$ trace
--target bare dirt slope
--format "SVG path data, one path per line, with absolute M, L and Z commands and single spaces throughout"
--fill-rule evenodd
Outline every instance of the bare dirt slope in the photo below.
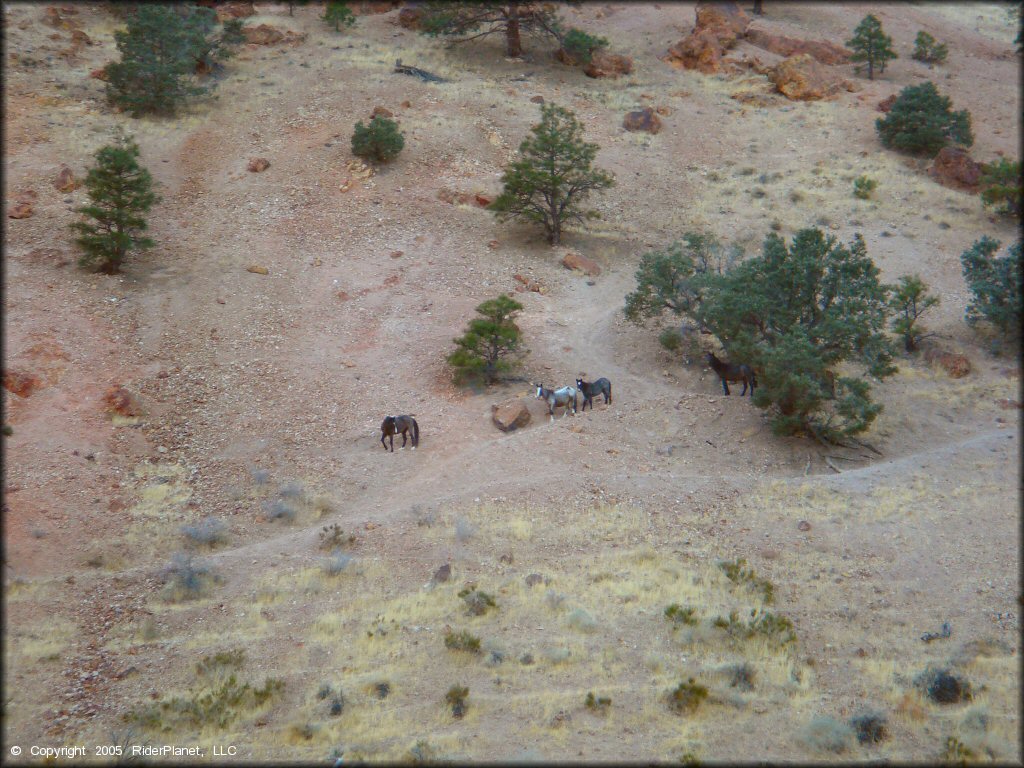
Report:
M 230 63 L 214 94 L 175 119 L 132 120 L 109 112 L 93 70 L 114 57 L 115 19 L 99 6 L 77 5 L 70 16 L 96 43 L 65 57 L 69 32 L 42 25 L 46 5 L 5 5 L 5 201 L 35 191 L 34 216 L 5 222 L 4 366 L 39 375 L 42 386 L 25 399 L 4 390 L 5 452 L 6 744 L 136 743 L 235 744 L 246 759 L 430 759 L 937 759 L 952 735 L 979 756 L 1019 761 L 1019 401 L 1019 366 L 962 323 L 967 297 L 958 255 L 983 233 L 1009 241 L 1011 224 L 990 218 L 976 197 L 935 185 L 918 162 L 882 150 L 875 135 L 876 102 L 928 77 L 973 117 L 975 159 L 1017 154 L 1019 65 L 1002 5 L 766 4 L 766 30 L 841 43 L 867 11 L 878 13 L 902 56 L 858 92 L 827 102 L 746 106 L 729 96 L 752 83 L 676 70 L 658 58 L 693 26 L 693 4 L 586 5 L 565 15 L 635 59 L 636 73 L 616 81 L 592 80 L 549 59 L 545 43 L 528 44 L 524 60 L 504 60 L 498 40 L 451 50 L 395 25 L 397 12 L 361 17 L 354 31 L 336 36 L 308 9 L 261 3 L 250 21 L 308 33 L 300 45 L 248 46 Z M 818 225 L 846 241 L 859 231 L 887 280 L 918 271 L 942 300 L 928 324 L 943 345 L 969 356 L 972 374 L 957 381 L 915 359 L 874 391 L 886 409 L 866 438 L 879 452 L 829 459 L 813 442 L 772 437 L 759 410 L 658 346 L 655 331 L 626 324 L 620 311 L 641 253 L 698 229 L 754 252 L 772 225 L 784 235 Z M 482 208 L 444 202 L 447 192 L 495 194 L 502 168 L 537 117 L 535 95 L 574 109 L 618 185 L 596 201 L 604 218 L 552 250 L 531 229 L 499 224 Z M 580 373 L 613 381 L 614 403 L 551 422 L 535 400 L 528 428 L 504 435 L 490 424 L 490 403 L 533 393 L 525 382 L 475 394 L 452 387 L 443 360 L 477 303 L 514 288 L 517 272 L 543 282 L 546 293 L 521 293 L 526 380 L 563 385 Z M 62 162 L 80 174 L 119 124 L 134 134 L 164 198 L 150 218 L 155 247 L 114 278 L 77 271 L 67 227 L 85 196 L 52 188 Z M 399 159 L 369 178 L 351 164 L 351 128 L 379 105 L 394 111 L 407 140 Z M 181 527 L 211 516 L 227 523 L 226 542 L 194 552 L 198 598 L 186 600 L 168 565 L 188 545 Z M 845 722 L 866 708 L 886 715 L 889 739 L 830 752 L 838 724 L 805 734 L 818 715 Z M 203 657 L 242 647 L 238 680 L 284 682 L 266 701 L 216 698 L 233 662 L 222 656 L 216 673 L 194 669 Z M 973 684 L 973 702 L 943 706 L 930 701 L 913 680 L 930 665 L 949 665 Z M 414 412 L 424 432 L 420 448 L 384 454 L 377 439 L 382 416 Z M 771 631 L 726 635 L 712 621 L 761 609 L 792 620 L 795 642 Z M 908 56 L 918 28 L 950 43 L 949 63 L 931 71 Z M 669 710 L 665 693 L 690 676 L 709 688 L 709 700 L 687 716 Z M 658 136 L 623 132 L 622 113 L 642 105 L 669 107 Z M 717 563 L 742 558 L 775 586 L 773 603 L 753 584 L 731 583 Z M 498 608 L 468 617 L 458 593 L 468 581 L 496 597 Z M 111 415 L 102 397 L 115 384 L 136 397 L 137 417 Z M 558 263 L 568 249 L 590 255 L 604 271 L 590 281 Z M 391 72 L 396 57 L 450 79 L 435 85 Z M 479 655 L 445 648 L 445 628 L 481 637 Z M 443 699 L 451 684 L 469 687 L 467 716 L 454 720 Z M 331 523 L 356 537 L 333 558 L 320 542 Z M 671 602 L 695 608 L 699 623 L 674 628 L 662 613 Z M 880 180 L 873 201 L 853 198 L 852 179 L 864 173 Z M 324 682 L 345 693 L 340 715 L 316 694 Z M 613 701 L 604 715 L 582 705 L 588 690 Z M 452 564 L 451 581 L 429 583 L 441 564 Z M 245 171 L 253 156 L 271 161 L 262 174 Z M 951 638 L 922 643 L 948 621 Z

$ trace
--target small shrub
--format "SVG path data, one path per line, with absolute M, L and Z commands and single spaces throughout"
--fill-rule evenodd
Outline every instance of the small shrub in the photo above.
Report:
M 727 669 L 730 687 L 739 688 L 740 690 L 749 691 L 753 690 L 756 677 L 756 671 L 749 663 L 744 662 L 739 664 L 734 664 Z
M 319 539 L 319 549 L 327 551 L 336 550 L 345 545 L 355 543 L 356 537 L 352 535 L 345 536 L 343 529 L 336 523 L 324 527 L 318 535 Z
M 854 196 L 860 199 L 865 200 L 870 199 L 873 191 L 877 186 L 877 181 L 862 175 L 854 180 Z
M 356 123 L 351 142 L 352 153 L 357 156 L 384 163 L 394 159 L 400 153 L 404 146 L 404 138 L 396 122 L 380 115 L 376 115 L 370 121 L 369 126 L 364 126 L 361 121 Z
M 292 481 L 282 484 L 278 492 L 280 498 L 298 499 L 302 498 L 304 491 L 303 485 L 301 483 Z
M 751 568 L 746 568 L 747 564 L 745 558 L 738 558 L 732 562 L 726 561 L 719 562 L 719 566 L 731 582 L 738 585 L 747 584 L 754 590 L 761 593 L 764 604 L 772 604 L 774 600 L 774 586 L 770 581 L 757 577 L 756 572 Z
M 374 684 L 373 689 L 377 697 L 382 700 L 388 697 L 391 691 L 390 683 L 383 681 Z
M 683 342 L 683 337 L 679 330 L 672 328 L 666 328 L 659 334 L 658 339 L 661 346 L 670 352 L 676 352 L 681 349 Z
M 879 713 L 869 712 L 858 715 L 851 719 L 850 724 L 856 734 L 858 742 L 862 744 L 876 744 L 888 738 L 887 722 L 885 716 Z
M 1005 158 L 983 165 L 980 183 L 981 195 L 984 206 L 997 206 L 997 214 L 1018 218 L 1024 210 L 1021 203 L 1024 189 L 1022 182 L 1020 161 L 1011 161 Z
M 172 555 L 171 563 L 165 567 L 162 574 L 165 580 L 164 597 L 171 602 L 180 602 L 198 599 L 206 594 L 217 579 L 212 569 L 209 565 L 195 561 L 191 553 L 179 552 Z
M 788 198 L 792 203 L 797 204 L 801 202 L 805 199 L 805 195 L 802 191 L 798 189 L 793 189 L 789 194 Z
M 608 46 L 608 42 L 606 38 L 590 35 L 583 31 L 573 27 L 567 32 L 562 40 L 562 49 L 575 61 L 585 64 L 590 63 L 593 54 L 599 50 Z
M 986 236 L 977 241 L 961 255 L 963 273 L 972 297 L 967 309 L 965 318 L 968 325 L 974 326 L 980 320 L 988 321 L 1005 336 L 1019 335 L 1022 317 L 1021 244 L 1020 240 L 1010 246 L 1006 255 L 1001 257 L 995 255 L 1000 247 L 1000 243 Z
M 284 689 L 283 680 L 267 679 L 262 687 L 255 688 L 249 683 L 240 684 L 235 675 L 231 673 L 219 686 L 200 692 L 194 692 L 189 696 L 176 696 L 150 705 L 125 715 L 126 720 L 150 730 L 173 733 L 183 727 L 196 728 L 212 727 L 223 730 L 236 720 L 245 710 L 259 707 Z
M 792 621 L 786 617 L 763 611 L 756 614 L 753 619 L 748 625 L 751 637 L 758 634 L 783 647 L 797 640 Z
M 609 697 L 595 697 L 593 692 L 588 692 L 584 702 L 585 707 L 591 711 L 603 714 L 610 708 L 611 700 Z
M 683 607 L 677 603 L 673 603 L 666 607 L 664 614 L 667 619 L 676 624 L 682 624 L 690 626 L 696 626 L 699 622 L 695 615 L 696 609 L 692 607 Z
M 954 673 L 949 669 L 928 667 L 914 680 L 918 687 L 922 689 L 931 700 L 940 704 L 954 704 L 972 700 L 973 696 L 971 685 L 968 681 Z
M 568 614 L 567 621 L 570 627 L 585 632 L 592 632 L 599 626 L 597 621 L 587 610 L 580 608 L 576 608 Z
M 244 664 L 246 657 L 245 649 L 234 649 L 234 650 L 218 652 L 211 655 L 204 655 L 202 659 L 196 664 L 195 671 L 197 675 L 210 676 L 217 672 L 231 668 L 238 669 Z
M 462 718 L 469 705 L 466 700 L 469 694 L 469 688 L 457 685 L 452 685 L 447 692 L 445 696 L 445 700 L 451 708 L 453 717 L 458 718 Z
M 342 692 L 339 690 L 331 699 L 328 709 L 329 715 L 333 717 L 341 716 L 344 708 L 344 698 Z
M 318 690 L 316 696 L 318 700 L 323 700 L 330 696 L 333 692 L 333 687 L 328 683 L 323 683 Z
M 206 517 L 195 524 L 182 526 L 181 532 L 189 545 L 213 547 L 223 543 L 227 540 L 227 524 L 222 520 L 215 517 Z
M 915 48 L 911 58 L 929 64 L 938 63 L 942 63 L 946 60 L 948 53 L 948 47 L 944 44 L 938 43 L 933 36 L 923 30 L 918 32 L 915 42 Z
M 668 702 L 669 708 L 679 714 L 691 713 L 699 707 L 708 696 L 708 690 L 705 686 L 698 684 L 692 676 L 688 681 L 680 682 L 678 686 L 669 693 Z
M 492 595 L 480 590 L 467 588 L 462 590 L 458 593 L 458 597 L 462 598 L 466 604 L 468 614 L 477 616 L 485 614 L 488 609 L 496 607 L 496 603 Z
M 474 654 L 480 654 L 480 639 L 467 631 L 463 630 L 457 633 L 451 632 L 450 630 L 445 632 L 444 639 L 445 646 L 451 650 L 468 652 Z
M 854 740 L 854 732 L 851 727 L 831 717 L 818 715 L 814 717 L 810 722 L 801 732 L 799 738 L 803 743 L 813 749 L 837 754 L 842 753 L 851 748 Z
M 460 517 L 455 520 L 455 536 L 458 541 L 463 542 L 468 541 L 475 534 L 475 527 L 466 519 Z
M 334 31 L 338 32 L 342 31 L 341 26 L 348 28 L 352 26 L 356 23 L 356 18 L 353 12 L 348 7 L 346 3 L 333 0 L 329 0 L 326 4 L 324 16 L 321 18 L 329 25 L 333 26 Z
M 249 470 L 254 483 L 259 486 L 263 485 L 269 482 L 270 474 L 269 470 L 259 468 L 252 465 Z
M 5 436 L 13 436 L 13 427 L 10 425 L 3 425 L 2 430 L 2 434 Z
M 954 736 L 949 736 L 946 741 L 943 756 L 943 761 L 952 764 L 965 765 L 970 761 L 976 760 L 976 753 Z
M 353 559 L 351 556 L 337 550 L 324 560 L 322 567 L 325 574 L 329 576 L 335 576 L 343 572 L 351 563 Z
M 264 501 L 261 505 L 264 514 L 264 518 L 268 521 L 282 520 L 288 523 L 294 522 L 297 515 L 297 511 L 292 504 L 282 499 L 278 499 L 271 501 Z

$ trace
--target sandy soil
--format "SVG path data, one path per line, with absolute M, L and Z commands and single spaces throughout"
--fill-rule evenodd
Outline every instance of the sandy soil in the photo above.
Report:
M 565 16 L 636 59 L 633 76 L 600 82 L 550 60 L 545 44 L 529 43 L 523 60 L 503 59 L 498 40 L 450 50 L 395 25 L 397 12 L 361 17 L 355 31 L 335 36 L 309 9 L 259 3 L 252 20 L 309 34 L 298 46 L 245 46 L 213 92 L 174 120 L 134 120 L 108 112 L 93 70 L 113 58 L 115 19 L 100 6 L 77 5 L 73 18 L 96 43 L 66 58 L 68 33 L 41 24 L 45 5 L 6 4 L 4 200 L 35 190 L 34 216 L 5 222 L 4 365 L 39 373 L 48 385 L 25 399 L 4 391 L 5 455 L 5 744 L 234 744 L 244 759 L 407 758 L 649 760 L 936 760 L 952 735 L 982 758 L 1019 762 L 1019 409 L 1019 365 L 966 326 L 959 254 L 984 233 L 1008 242 L 1015 232 L 971 196 L 936 185 L 918 162 L 881 149 L 874 128 L 878 100 L 929 77 L 973 118 L 975 159 L 1017 155 L 1019 65 L 1003 5 L 768 4 L 759 25 L 782 34 L 842 42 L 867 11 L 877 12 L 900 54 L 881 77 L 834 101 L 747 107 L 729 96 L 757 82 L 675 70 L 658 58 L 693 26 L 693 4 L 585 5 Z M 699 229 L 754 252 L 774 221 L 784 236 L 815 224 L 846 240 L 859 231 L 887 280 L 917 271 L 943 301 L 927 322 L 942 345 L 967 355 L 974 370 L 961 380 L 910 358 L 875 393 L 886 409 L 865 439 L 881 452 L 849 455 L 836 474 L 812 441 L 773 437 L 761 412 L 659 347 L 655 330 L 626 324 L 621 309 L 641 253 Z M 537 116 L 536 95 L 576 110 L 618 185 L 595 202 L 604 218 L 551 249 L 529 228 L 497 224 L 486 210 L 441 201 L 439 191 L 497 193 L 501 171 Z M 565 385 L 580 373 L 613 381 L 614 403 L 552 422 L 533 399 L 529 427 L 504 435 L 490 424 L 490 404 L 532 392 L 516 382 L 474 394 L 451 386 L 443 359 L 477 303 L 514 287 L 517 272 L 543 282 L 547 292 L 517 294 L 527 347 L 523 377 Z M 63 163 L 80 175 L 117 125 L 133 133 L 164 198 L 150 218 L 155 247 L 113 278 L 81 272 L 66 228 L 85 193 L 59 193 L 51 183 Z M 124 720 L 154 702 L 210 689 L 194 665 L 207 654 L 243 647 L 242 680 L 282 679 L 285 689 L 263 706 L 240 707 L 226 726 L 192 726 L 163 712 L 164 734 Z M 175 601 L 164 584 L 171 557 L 187 547 L 181 528 L 211 515 L 227 523 L 227 543 L 195 555 L 218 576 L 199 600 Z M 351 127 L 379 104 L 395 112 L 407 139 L 400 158 L 368 179 L 349 168 Z M 801 736 L 815 715 L 846 721 L 866 708 L 886 714 L 890 739 L 836 754 Z M 760 607 L 791 619 L 798 641 L 783 646 L 758 638 L 727 644 L 709 625 L 714 616 Z M 928 665 L 952 665 L 974 684 L 974 701 L 946 707 L 927 700 L 912 682 Z M 419 450 L 384 453 L 378 441 L 382 416 L 414 412 L 424 432 Z M 742 558 L 775 586 L 773 605 L 725 578 L 718 562 Z M 710 687 L 709 702 L 687 717 L 669 711 L 664 693 L 692 675 Z M 950 43 L 949 63 L 931 71 L 908 55 L 918 28 Z M 624 132 L 622 113 L 645 104 L 671 109 L 656 137 Z M 318 542 L 330 523 L 356 536 L 332 575 Z M 142 413 L 136 419 L 110 415 L 102 396 L 115 383 L 134 393 Z M 467 618 L 458 593 L 468 581 L 497 597 L 498 609 Z M 444 648 L 443 629 L 470 629 L 485 641 L 479 657 Z M 593 257 L 605 271 L 591 281 L 559 266 L 569 249 Z M 673 630 L 662 614 L 667 604 L 690 602 L 704 623 Z M 451 80 L 433 85 L 390 72 L 396 57 Z M 443 696 L 452 683 L 470 688 L 467 717 L 453 720 Z M 344 691 L 345 711 L 333 717 L 315 693 L 325 680 Z M 746 661 L 758 674 L 750 692 L 730 685 L 730 668 Z M 872 201 L 854 199 L 851 180 L 864 173 L 880 180 Z M 587 691 L 613 699 L 604 716 L 583 707 Z M 295 512 L 293 521 L 265 519 L 275 503 Z M 441 564 L 452 564 L 451 582 L 430 583 Z M 253 156 L 271 161 L 263 174 L 245 171 Z M 951 638 L 922 643 L 948 621 Z M 773 58 L 744 42 L 737 53 Z

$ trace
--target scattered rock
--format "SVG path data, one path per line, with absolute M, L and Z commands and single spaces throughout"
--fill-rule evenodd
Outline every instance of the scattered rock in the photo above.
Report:
M 748 15 L 734 2 L 699 2 L 696 7 L 696 21 L 694 31 L 708 30 L 714 33 L 727 47 L 731 47 L 740 38 L 744 38 L 752 21 Z
M 249 172 L 259 173 L 270 167 L 270 162 L 266 159 L 261 157 L 259 158 L 254 158 L 249 160 L 247 168 Z
M 386 118 L 391 118 L 395 115 L 388 109 L 382 106 L 377 105 L 371 113 L 371 120 L 375 117 L 380 116 Z
M 512 553 L 503 554 L 499 557 L 499 561 L 504 564 L 509 565 L 513 564 L 514 560 L 514 557 Z
M 534 663 L 534 659 L 533 655 L 529 653 L 526 653 L 521 656 L 519 660 L 521 664 L 526 665 L 531 665 Z
M 841 46 L 824 41 L 812 41 L 778 35 L 774 35 L 760 29 L 747 29 L 745 39 L 752 44 L 783 57 L 789 57 L 801 54 L 809 55 L 822 64 L 831 65 L 838 65 L 847 63 L 854 52 Z
M 103 400 L 108 410 L 126 417 L 132 417 L 140 415 L 140 409 L 137 402 L 132 394 L 122 386 L 118 385 L 113 385 L 104 393 Z
M 8 369 L 3 372 L 3 385 L 7 390 L 20 397 L 27 398 L 37 390 L 43 388 L 43 382 L 40 377 L 17 369 Z
M 561 263 L 566 269 L 579 270 L 590 276 L 597 276 L 601 274 L 601 268 L 592 260 L 578 253 L 568 253 L 561 259 Z
M 530 98 L 531 103 L 541 104 L 545 103 L 544 97 L 540 95 L 536 95 Z
M 877 111 L 887 113 L 890 111 L 897 99 L 897 94 L 891 94 L 890 96 L 879 102 L 876 106 Z
M 956 353 L 940 348 L 931 347 L 925 350 L 924 357 L 926 363 L 937 365 L 946 371 L 951 378 L 961 378 L 971 373 L 971 365 L 969 360 L 965 355 Z
M 254 27 L 249 26 L 243 27 L 242 32 L 246 43 L 257 45 L 270 45 L 280 43 L 299 43 L 305 40 L 307 33 L 298 33 L 288 30 L 283 32 L 266 24 L 261 24 Z
M 805 520 L 800 520 L 797 525 L 798 530 L 805 532 L 809 531 L 811 528 L 811 524 Z
M 967 151 L 958 147 L 943 147 L 936 156 L 928 172 L 937 182 L 945 186 L 972 193 L 977 193 L 982 173 L 982 166 L 971 159 Z
M 623 126 L 626 130 L 634 132 L 647 132 L 652 134 L 656 134 L 661 131 L 662 125 L 661 120 L 655 112 L 653 108 L 648 107 L 642 110 L 630 112 L 626 114 L 623 122 Z
M 70 192 L 80 186 L 80 182 L 76 179 L 72 170 L 67 166 L 63 164 L 54 182 L 55 188 L 63 192 Z
M 60 9 L 52 6 L 45 9 L 42 21 L 45 25 L 60 29 L 72 29 L 72 23 L 61 15 L 62 11 L 67 15 L 71 9 L 66 8 Z
M 671 444 L 670 445 L 662 446 L 656 449 L 657 455 L 666 456 L 672 456 L 675 446 Z
M 770 71 L 768 77 L 778 91 L 791 100 L 807 101 L 824 99 L 831 97 L 848 86 L 846 79 L 825 67 L 808 54 L 801 54 L 785 59 Z
M 561 728 L 572 720 L 571 714 L 563 710 L 560 710 L 551 718 L 550 727 L 555 728 Z
M 502 431 L 507 432 L 513 431 L 528 425 L 532 417 L 526 405 L 519 397 L 500 404 L 492 404 L 492 420 L 495 426 Z
M 256 14 L 253 2 L 227 2 L 216 6 L 216 13 L 218 22 L 222 22 L 233 19 L 245 18 Z
M 412 106 L 410 101 L 408 100 L 404 100 L 406 101 L 401 102 L 400 106 L 404 109 L 408 109 Z
M 256 265 L 251 265 L 246 268 L 248 272 L 263 275 L 268 275 L 269 271 L 267 267 Z
M 450 564 L 444 564 L 436 571 L 431 580 L 433 584 L 448 582 L 451 576 L 451 568 Z
M 89 75 L 90 78 L 98 79 L 104 82 L 108 80 L 107 66 L 97 69 L 91 71 Z
M 520 284 L 515 286 L 515 292 L 531 292 L 546 293 L 545 289 L 540 282 L 530 279 L 520 274 L 516 274 L 512 277 Z
M 405 7 L 399 12 L 397 20 L 398 24 L 405 29 L 416 30 L 420 28 L 422 21 L 423 9 L 418 7 Z
M 541 584 L 544 580 L 542 575 L 538 573 L 532 573 L 525 577 L 525 582 L 527 586 L 532 587 L 536 585 Z
M 1000 408 L 1007 409 L 1022 409 L 1022 403 L 1016 400 L 1008 399 L 1005 398 L 997 400 L 997 404 Z
M 667 60 L 686 69 L 696 70 L 704 74 L 711 74 L 719 72 L 721 68 L 722 57 L 726 49 L 715 35 L 710 30 L 703 30 L 691 34 L 668 49 Z
M 34 213 L 32 203 L 25 201 L 20 201 L 10 208 L 8 212 L 9 218 L 16 219 L 23 219 L 31 217 Z
M 583 69 L 584 73 L 590 78 L 616 78 L 620 75 L 629 74 L 633 71 L 633 62 L 631 58 L 622 55 L 605 53 L 599 51 L 592 56 L 592 60 Z
M 488 247 L 491 249 L 496 249 L 499 245 L 500 244 L 498 240 L 490 240 L 488 243 Z

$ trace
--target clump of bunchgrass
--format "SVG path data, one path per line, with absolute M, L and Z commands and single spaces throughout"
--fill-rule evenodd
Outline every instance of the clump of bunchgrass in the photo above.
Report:
M 588 692 L 584 702 L 584 706 L 593 712 L 600 714 L 605 714 L 611 706 L 611 697 L 595 697 L 594 692 Z
M 664 614 L 667 619 L 677 625 L 680 624 L 690 626 L 695 626 L 700 622 L 696 617 L 696 609 L 692 607 L 684 607 L 677 603 L 673 603 L 666 607 Z
M 342 528 L 336 523 L 325 526 L 318 535 L 319 541 L 318 545 L 321 550 L 328 551 L 335 550 L 347 544 L 351 544 L 356 541 L 356 537 L 351 534 L 346 536 Z
M 464 600 L 467 607 L 467 614 L 478 616 L 485 614 L 489 609 L 498 607 L 493 596 L 481 590 L 467 587 L 459 592 L 457 596 Z
M 197 547 L 208 547 L 212 548 L 227 541 L 228 525 L 222 520 L 215 517 L 209 516 L 194 524 L 182 526 L 181 531 L 188 546 Z
M 678 714 L 687 714 L 696 711 L 708 696 L 708 688 L 696 682 L 691 676 L 687 681 L 682 681 L 668 693 L 668 705 L 670 709 Z
M 468 706 L 467 699 L 470 690 L 466 687 L 457 685 L 452 685 L 447 692 L 445 696 L 445 700 L 451 708 L 453 717 L 457 718 L 462 718 Z
M 454 632 L 447 630 L 444 636 L 444 643 L 446 647 L 452 650 L 466 652 L 474 654 L 479 654 L 481 649 L 481 642 L 479 637 L 473 635 L 465 630 Z
M 887 721 L 883 714 L 876 712 L 865 712 L 852 718 L 850 724 L 856 735 L 858 742 L 862 744 L 876 744 L 888 738 Z
M 747 585 L 756 592 L 761 592 L 763 603 L 771 605 L 774 601 L 774 586 L 770 581 L 758 577 L 754 569 L 748 567 L 745 558 L 738 558 L 733 561 L 719 561 L 719 566 L 725 574 L 729 581 L 737 585 Z
M 287 523 L 293 523 L 297 515 L 297 511 L 293 504 L 283 499 L 276 499 L 262 502 L 261 507 L 263 511 L 264 517 L 267 521 L 272 521 L 281 520 Z
M 800 731 L 799 740 L 812 749 L 837 754 L 845 752 L 852 747 L 854 740 L 854 729 L 832 717 L 817 715 Z
M 325 574 L 329 576 L 335 576 L 341 573 L 351 564 L 353 557 L 337 550 L 324 559 L 322 565 L 322 569 Z
M 240 669 L 246 659 L 246 654 L 244 649 L 239 648 L 226 651 L 220 651 L 213 654 L 204 655 L 196 664 L 195 671 L 197 675 L 208 676 L 229 669 Z
M 177 552 L 172 555 L 171 563 L 162 570 L 162 576 L 165 582 L 163 593 L 164 599 L 170 602 L 182 602 L 198 599 L 205 596 L 218 580 L 217 576 L 210 565 L 196 560 L 190 552 Z

